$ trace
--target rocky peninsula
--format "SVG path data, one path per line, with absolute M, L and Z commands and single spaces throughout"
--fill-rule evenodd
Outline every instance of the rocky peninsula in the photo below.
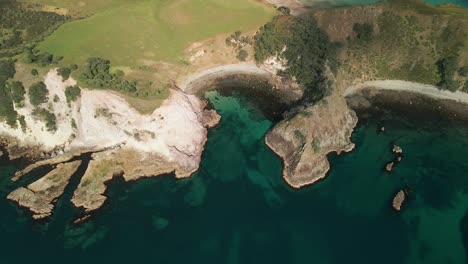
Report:
M 66 102 L 65 88 L 77 82 L 71 78 L 65 81 L 52 69 L 44 79 L 49 95 L 48 103 L 57 117 L 57 128 L 54 132 L 46 129 L 43 122 L 34 118 L 32 106 L 27 103 L 23 108 L 18 109 L 26 118 L 26 129 L 13 128 L 0 122 L 0 129 L 3 137 L 16 140 L 10 140 L 7 149 L 12 152 L 16 149 L 32 149 L 37 162 L 17 173 L 14 180 L 42 166 L 64 163 L 85 153 L 95 153 L 73 199 L 74 204 L 89 211 L 99 208 L 106 198 L 102 196 L 106 188 L 105 183 L 116 175 L 124 175 L 125 180 L 135 180 L 141 177 L 147 177 L 170 173 L 174 173 L 179 178 L 188 177 L 198 169 L 204 145 L 207 139 L 207 129 L 216 125 L 221 118 L 214 110 L 205 110 L 207 103 L 193 95 L 189 95 L 173 89 L 168 99 L 150 115 L 142 115 L 134 109 L 120 95 L 109 91 L 81 89 L 80 99 L 70 104 Z M 62 180 L 55 194 L 43 201 L 34 194 L 42 189 L 49 191 L 42 182 L 49 182 L 58 172 L 54 170 L 51 175 L 47 175 L 34 185 L 18 189 L 8 197 L 36 212 L 35 218 L 41 218 L 50 215 L 53 208 L 50 201 L 56 198 L 67 184 L 67 178 Z M 61 173 L 64 165 L 57 166 Z
M 75 173 L 81 164 L 81 161 L 74 161 L 67 163 L 59 164 L 56 168 L 42 178 L 27 186 L 15 190 L 9 194 L 7 198 L 30 210 L 33 214 L 33 219 L 42 219 L 50 216 L 53 211 L 55 202 L 63 193 L 70 180 L 71 176 Z

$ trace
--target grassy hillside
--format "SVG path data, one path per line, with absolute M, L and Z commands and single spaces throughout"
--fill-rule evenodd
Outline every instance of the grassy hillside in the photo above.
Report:
M 39 49 L 58 55 L 64 56 L 67 63 L 81 63 L 89 57 L 101 57 L 111 60 L 113 65 L 124 66 L 130 66 L 141 65 L 153 61 L 163 60 L 169 62 L 179 62 L 183 51 L 189 44 L 223 33 L 232 32 L 238 30 L 244 31 L 258 28 L 273 16 L 274 10 L 254 0 L 225 1 L 213 0 L 138 0 L 126 5 L 124 0 L 115 0 L 117 5 L 110 5 L 110 0 L 100 0 L 98 1 L 84 1 L 88 9 L 91 5 L 103 10 L 90 17 L 65 24 L 38 46 Z M 54 0 L 37 0 L 53 4 Z M 70 1 L 64 1 L 59 5 L 66 6 Z
M 464 66 L 468 65 L 468 9 L 452 7 L 448 9 L 444 7 L 438 8 L 427 5 L 418 0 L 392 0 L 385 3 L 370 6 L 342 8 L 318 11 L 316 17 L 321 27 L 326 30 L 331 39 L 345 44 L 345 53 L 343 57 L 343 69 L 353 78 L 362 80 L 383 79 L 396 79 L 412 81 L 436 85 L 452 90 L 463 89 L 466 78 L 458 73 Z

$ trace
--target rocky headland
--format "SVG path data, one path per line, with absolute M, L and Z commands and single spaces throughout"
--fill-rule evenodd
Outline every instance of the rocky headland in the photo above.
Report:
M 206 110 L 207 102 L 196 97 L 177 90 L 171 90 L 170 95 L 159 108 L 149 115 L 142 115 L 134 109 L 119 95 L 110 91 L 81 89 L 80 99 L 70 104 L 66 101 L 65 88 L 76 83 L 72 78 L 65 81 L 53 69 L 46 76 L 44 82 L 48 88 L 49 98 L 47 103 L 56 117 L 57 129 L 52 131 L 46 128 L 44 122 L 36 119 L 32 113 L 34 108 L 26 102 L 25 107 L 17 109 L 26 117 L 26 128 L 13 128 L 0 122 L 1 135 L 8 140 L 7 149 L 12 152 L 16 149 L 33 150 L 33 157 L 37 161 L 16 174 L 13 181 L 39 167 L 64 163 L 85 153 L 95 153 L 73 198 L 73 203 L 90 211 L 99 208 L 105 200 L 102 195 L 106 188 L 105 183 L 116 175 L 123 175 L 126 180 L 135 180 L 141 177 L 150 177 L 174 172 L 177 178 L 188 177 L 198 169 L 207 136 L 207 129 L 216 125 L 221 117 L 213 110 Z M 53 208 L 48 199 L 44 201 L 34 194 L 38 190 L 36 184 L 25 188 L 21 188 L 12 193 L 9 198 L 34 211 L 37 219 L 47 216 Z M 68 181 L 63 180 L 60 184 L 64 189 Z M 47 175 L 40 180 L 44 181 L 53 176 Z M 56 168 L 63 168 L 62 164 Z
M 311 107 L 307 108 L 290 119 L 284 120 L 274 127 L 266 136 L 265 142 L 274 152 L 282 158 L 284 165 L 283 172 L 283 176 L 287 183 L 293 187 L 298 188 L 315 182 L 325 177 L 330 168 L 327 155 L 332 152 L 338 153 L 351 151 L 355 146 L 350 140 L 353 130 L 356 125 L 358 120 L 354 111 L 348 109 L 344 100 L 337 100 L 332 103 L 321 103 Z
M 48 174 L 26 187 L 20 187 L 9 194 L 7 198 L 30 210 L 33 214 L 33 219 L 42 219 L 50 216 L 54 208 L 54 203 L 63 193 L 70 180 L 71 176 L 76 172 L 81 164 L 81 161 L 74 161 L 72 162 L 60 164 Z

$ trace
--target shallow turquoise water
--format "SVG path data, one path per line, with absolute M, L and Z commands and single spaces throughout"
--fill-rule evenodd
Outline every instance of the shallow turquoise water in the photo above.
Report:
M 345 5 L 363 5 L 370 4 L 382 1 L 380 0 L 302 0 L 303 2 L 311 4 L 323 4 L 325 3 L 329 5 L 334 5 L 338 6 Z M 447 4 L 447 3 L 456 4 L 461 6 L 468 7 L 468 0 L 423 0 L 426 2 L 434 5 Z
M 108 192 L 109 200 L 91 221 L 77 227 L 69 223 L 79 214 L 69 202 L 77 177 L 67 190 L 51 220 L 46 223 L 34 223 L 25 212 L 6 200 L 6 195 L 17 186 L 33 180 L 45 172 L 35 172 L 16 185 L 8 181 L 16 169 L 3 159 L 0 166 L 0 263 L 77 263 L 181 263 L 449 263 L 466 263 L 465 252 L 462 241 L 461 220 L 468 210 L 468 161 L 466 157 L 468 146 L 468 127 L 404 118 L 399 115 L 388 114 L 378 118 L 361 116 L 361 123 L 352 138 L 357 145 L 356 151 L 341 156 L 331 155 L 332 171 L 325 180 L 312 186 L 299 190 L 290 189 L 281 178 L 281 161 L 263 144 L 263 136 L 272 124 L 243 96 L 223 96 L 211 91 L 207 96 L 222 116 L 221 125 L 211 130 L 199 173 L 189 179 L 176 181 L 169 175 L 128 184 L 120 180 L 113 182 Z M 391 211 L 390 203 L 395 192 L 404 187 L 410 187 L 411 197 L 401 214 Z M 392 174 L 383 173 L 383 166 L 393 158 L 390 148 L 393 143 L 401 145 L 405 152 L 405 157 Z M 384 133 L 377 132 L 383 121 L 386 129 Z
M 468 1 L 466 0 L 449 0 L 451 1 L 443 0 L 424 0 L 427 2 L 434 5 L 437 5 L 449 3 L 456 4 L 461 6 L 468 7 Z

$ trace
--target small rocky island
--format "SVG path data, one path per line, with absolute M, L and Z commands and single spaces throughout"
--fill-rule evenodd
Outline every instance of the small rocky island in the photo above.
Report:
M 393 171 L 395 165 L 401 162 L 401 161 L 403 157 L 403 151 L 401 147 L 395 144 L 394 144 L 392 148 L 392 153 L 396 156 L 394 160 L 386 165 L 385 168 L 386 172 L 390 172 L 389 173 Z
M 405 190 L 400 190 L 394 197 L 392 202 L 392 206 L 394 210 L 398 212 L 401 211 L 402 207 L 404 204 L 407 197 L 407 191 Z

